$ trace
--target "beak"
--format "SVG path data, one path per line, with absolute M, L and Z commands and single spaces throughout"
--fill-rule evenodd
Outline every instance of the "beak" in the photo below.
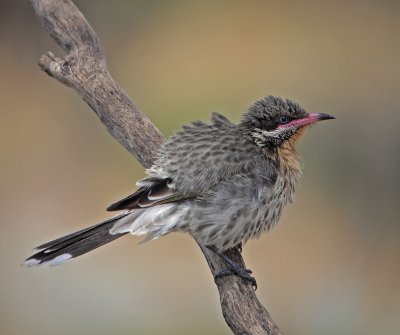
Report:
M 316 118 L 316 121 L 313 122 L 324 120 L 332 119 L 336 119 L 336 117 L 332 115 L 328 114 L 320 113 L 316 113 L 314 114 L 309 114 L 309 118 L 311 116 Z
M 299 127 L 300 127 L 312 124 L 319 121 L 331 119 L 335 119 L 335 116 L 329 114 L 319 113 L 311 113 L 306 116 L 306 117 L 299 119 L 294 120 L 284 125 L 280 126 L 280 128 L 286 128 L 294 126 Z

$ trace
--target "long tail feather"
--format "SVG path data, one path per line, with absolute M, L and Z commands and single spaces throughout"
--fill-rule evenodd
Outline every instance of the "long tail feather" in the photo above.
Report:
M 41 245 L 35 249 L 38 252 L 25 260 L 24 265 L 30 266 L 39 265 L 44 263 L 48 263 L 52 266 L 58 265 L 72 258 L 79 256 L 116 239 L 126 234 L 125 233 L 115 234 L 110 234 L 110 230 L 116 222 L 127 215 L 129 213 L 123 213 L 108 220 L 88 228 L 76 232 L 57 239 Z

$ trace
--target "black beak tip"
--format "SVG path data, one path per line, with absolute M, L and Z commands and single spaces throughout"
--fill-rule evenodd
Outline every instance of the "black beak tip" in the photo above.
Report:
M 336 119 L 336 117 L 334 115 L 321 113 L 319 115 L 319 120 L 323 120 Z

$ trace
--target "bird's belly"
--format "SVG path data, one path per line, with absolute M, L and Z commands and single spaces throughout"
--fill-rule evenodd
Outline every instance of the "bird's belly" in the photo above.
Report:
M 192 222 L 187 225 L 187 231 L 199 242 L 208 246 L 213 246 L 222 251 L 229 249 L 241 242 L 245 242 L 249 239 L 259 237 L 261 233 L 266 232 L 277 223 L 286 204 L 291 201 L 293 188 L 292 185 L 288 185 L 287 181 L 279 178 L 273 188 L 269 188 L 267 193 L 260 189 L 257 198 L 247 199 L 231 199 L 230 203 L 224 207 L 220 207 L 217 211 L 210 212 L 208 207 L 198 208 L 195 211 L 196 214 L 188 219 Z

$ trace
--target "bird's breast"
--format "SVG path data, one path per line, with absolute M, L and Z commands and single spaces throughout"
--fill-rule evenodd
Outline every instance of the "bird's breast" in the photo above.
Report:
M 272 228 L 277 223 L 281 216 L 283 209 L 288 203 L 292 202 L 292 200 L 296 185 L 300 176 L 300 170 L 294 170 L 286 168 L 284 172 L 281 168 L 278 174 L 275 183 L 273 187 L 265 192 L 261 192 L 261 196 L 259 210 L 259 214 L 255 222 L 255 228 L 253 231 L 253 236 L 249 236 L 249 238 L 258 237 L 261 233 L 266 232 Z

